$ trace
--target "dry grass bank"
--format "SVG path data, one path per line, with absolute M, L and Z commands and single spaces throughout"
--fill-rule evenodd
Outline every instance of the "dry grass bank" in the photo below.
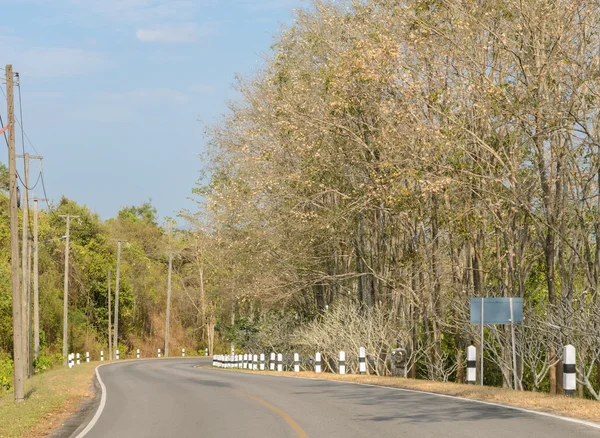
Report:
M 13 392 L 9 392 L 0 397 L 0 437 L 39 437 L 48 435 L 70 417 L 78 408 L 81 400 L 94 395 L 91 386 L 92 379 L 97 363 L 85 363 L 72 369 L 61 367 L 36 376 L 26 381 L 25 386 L 26 400 L 21 403 L 14 403 Z
M 393 377 L 366 376 L 350 374 L 342 375 L 327 373 L 302 372 L 298 373 L 291 372 L 253 371 L 234 369 L 224 369 L 223 371 L 242 372 L 281 376 L 288 376 L 359 383 L 429 392 L 439 394 L 449 395 L 463 398 L 501 404 L 569 417 L 600 423 L 600 402 L 592 400 L 586 400 L 578 398 L 570 398 L 563 396 L 553 396 L 543 393 L 526 392 L 494 387 L 483 387 L 476 385 L 437 382 L 424 380 L 408 379 Z

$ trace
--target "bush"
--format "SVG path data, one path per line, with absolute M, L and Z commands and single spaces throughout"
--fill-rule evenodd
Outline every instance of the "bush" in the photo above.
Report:
M 12 388 L 12 384 L 14 371 L 13 361 L 8 353 L 4 353 L 0 350 L 0 389 L 3 391 L 7 391 Z
M 63 356 L 59 353 L 51 355 L 47 355 L 42 351 L 40 355 L 37 359 L 34 359 L 34 369 L 36 374 L 44 372 L 62 364 Z

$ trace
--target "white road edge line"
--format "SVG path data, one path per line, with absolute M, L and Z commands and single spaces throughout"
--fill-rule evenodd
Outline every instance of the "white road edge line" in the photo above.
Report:
M 101 398 L 100 404 L 94 416 L 85 428 L 85 429 L 78 434 L 75 438 L 83 438 L 94 426 L 100 417 L 102 413 L 106 403 L 107 396 L 106 392 L 106 388 L 102 380 L 98 371 L 100 367 L 105 365 L 100 365 L 95 369 L 96 376 L 100 384 L 102 393 Z
M 539 411 L 531 410 L 524 408 L 479 400 L 465 398 L 463 397 L 418 390 L 379 385 L 356 382 L 351 382 L 310 377 L 292 376 L 265 374 L 256 374 L 243 372 L 239 374 L 245 374 L 257 376 L 282 377 L 309 380 L 316 380 L 326 382 L 333 382 L 343 384 L 348 384 L 365 386 L 383 389 L 388 389 L 413 393 L 430 395 L 458 400 L 465 402 L 477 403 L 497 407 L 514 410 L 526 413 L 538 415 L 552 418 L 578 424 L 597 429 L 600 429 L 600 424 L 575 418 Z

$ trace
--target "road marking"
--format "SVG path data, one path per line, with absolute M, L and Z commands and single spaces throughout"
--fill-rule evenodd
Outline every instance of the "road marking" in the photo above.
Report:
M 394 390 L 420 394 L 430 395 L 440 397 L 453 399 L 465 402 L 477 403 L 497 407 L 508 409 L 551 418 L 581 425 L 596 429 L 600 429 L 600 423 L 593 422 L 565 416 L 540 411 L 536 411 L 524 408 L 485 401 L 465 398 L 463 397 L 436 393 L 420 390 L 402 388 L 380 385 L 356 382 L 352 382 L 339 380 L 332 380 L 320 378 L 296 376 L 292 376 L 268 374 L 256 374 L 242 371 L 221 369 L 215 368 L 214 371 L 227 372 L 240 372 L 238 373 L 257 376 L 278 377 L 299 379 L 310 380 L 314 380 L 324 382 L 333 382 L 341 384 L 348 384 L 372 387 L 374 388 Z
M 253 400 L 272 410 L 282 417 L 292 428 L 295 431 L 299 438 L 308 438 L 308 434 L 296 423 L 292 417 L 285 412 L 273 405 L 259 398 L 247 393 L 231 388 L 226 388 L 233 392 Z
M 106 392 L 106 388 L 102 380 L 98 371 L 100 367 L 105 365 L 99 365 L 95 370 L 97 378 L 100 384 L 102 393 L 101 397 L 101 401 L 99 406 L 94 416 L 85 428 L 85 429 L 78 434 L 75 438 L 81 438 L 85 436 L 94 426 L 100 417 L 102 413 L 105 406 L 107 397 Z

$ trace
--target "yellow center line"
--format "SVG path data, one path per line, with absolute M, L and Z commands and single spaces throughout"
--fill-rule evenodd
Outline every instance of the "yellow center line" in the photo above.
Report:
M 292 417 L 282 410 L 271 404 L 259 398 L 244 392 L 235 389 L 227 388 L 231 391 L 243 396 L 251 399 L 259 403 L 275 412 L 279 415 L 288 423 L 298 436 L 300 438 L 308 438 L 308 434 L 296 423 Z

